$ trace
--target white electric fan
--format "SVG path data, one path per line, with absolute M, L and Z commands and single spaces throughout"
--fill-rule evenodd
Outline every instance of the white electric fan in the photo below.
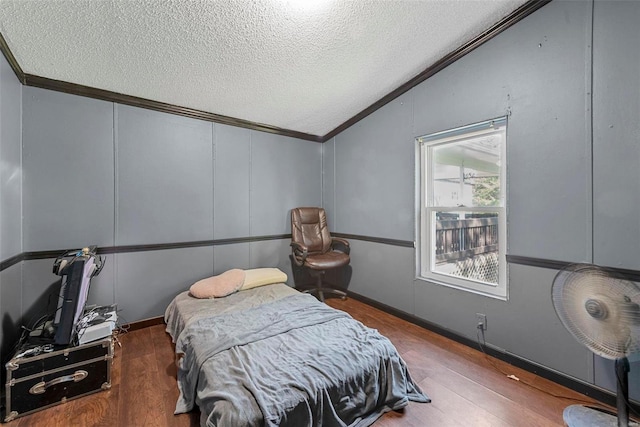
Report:
M 628 389 L 629 355 L 640 351 L 640 289 L 632 282 L 624 279 L 598 266 L 587 264 L 573 264 L 561 270 L 553 280 L 552 291 L 552 299 L 555 311 L 565 327 L 577 340 L 599 356 L 615 360 L 615 370 L 617 381 L 617 416 L 595 409 L 579 405 L 572 405 L 566 408 L 563 413 L 564 422 L 570 427 L 589 426 L 629 426 Z M 632 422 L 633 427 L 639 425 Z

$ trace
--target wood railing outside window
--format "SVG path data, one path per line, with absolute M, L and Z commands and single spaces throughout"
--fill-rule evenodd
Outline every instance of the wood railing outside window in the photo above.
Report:
M 497 251 L 498 249 L 498 216 L 486 218 L 452 219 L 444 219 L 436 221 L 436 262 L 450 262 L 467 258 L 477 255 Z

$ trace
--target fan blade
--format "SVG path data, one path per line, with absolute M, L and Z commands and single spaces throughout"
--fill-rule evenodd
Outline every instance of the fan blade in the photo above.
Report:
M 612 359 L 618 359 L 640 350 L 639 342 L 640 306 L 640 291 L 634 283 L 613 276 L 597 266 L 581 264 L 575 264 L 560 271 L 554 279 L 552 289 L 552 300 L 557 314 L 564 326 L 576 339 L 598 355 Z

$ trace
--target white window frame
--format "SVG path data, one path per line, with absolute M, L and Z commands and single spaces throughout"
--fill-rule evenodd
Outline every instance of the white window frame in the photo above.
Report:
M 416 252 L 416 279 L 455 288 L 490 297 L 504 300 L 508 300 L 508 268 L 506 260 L 507 246 L 507 161 L 507 117 L 502 117 L 416 138 L 416 200 L 417 208 L 416 235 L 417 239 Z M 497 132 L 505 132 L 501 148 L 500 185 L 501 190 L 500 207 L 435 206 L 433 202 L 433 175 L 430 166 L 431 147 L 469 139 Z M 435 211 L 442 212 L 494 212 L 498 214 L 498 257 L 499 261 L 498 284 L 493 284 L 437 272 L 432 266 L 435 262 Z

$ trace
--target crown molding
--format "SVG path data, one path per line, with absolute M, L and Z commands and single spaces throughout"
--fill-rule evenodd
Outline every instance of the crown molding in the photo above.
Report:
M 325 135 L 316 135 L 226 116 L 195 109 L 189 108 L 91 87 L 24 73 L 9 48 L 4 37 L 0 33 L 0 48 L 20 82 L 24 85 L 62 92 L 142 108 L 238 127 L 316 142 L 324 143 L 393 100 L 400 96 L 510 27 L 545 5 L 552 0 L 530 0 L 490 28 L 459 48 L 445 56 L 416 76 L 346 121 Z
M 183 116 L 217 123 L 285 136 L 316 142 L 320 142 L 319 136 L 269 125 L 226 116 L 195 109 L 152 100 L 101 89 L 29 74 L 25 74 L 25 85 L 67 93 L 101 100 Z
M 5 40 L 4 36 L 0 33 L 0 50 L 5 57 L 21 84 L 34 87 L 102 100 L 110 102 L 158 111 L 212 122 L 290 137 L 315 142 L 322 142 L 320 136 L 236 118 L 212 113 L 204 111 L 137 97 L 106 90 L 25 73 L 18 63 Z
M 445 56 L 413 78 L 343 123 L 322 137 L 320 142 L 325 142 L 342 132 L 356 123 L 437 73 L 515 24 L 537 10 L 550 2 L 552 0 L 530 0 L 524 4 L 490 28 L 459 48 Z
M 9 48 L 3 35 L 0 33 L 0 50 L 8 62 L 10 66 L 14 72 L 19 81 L 24 85 L 25 83 L 25 75 L 23 71 Z

